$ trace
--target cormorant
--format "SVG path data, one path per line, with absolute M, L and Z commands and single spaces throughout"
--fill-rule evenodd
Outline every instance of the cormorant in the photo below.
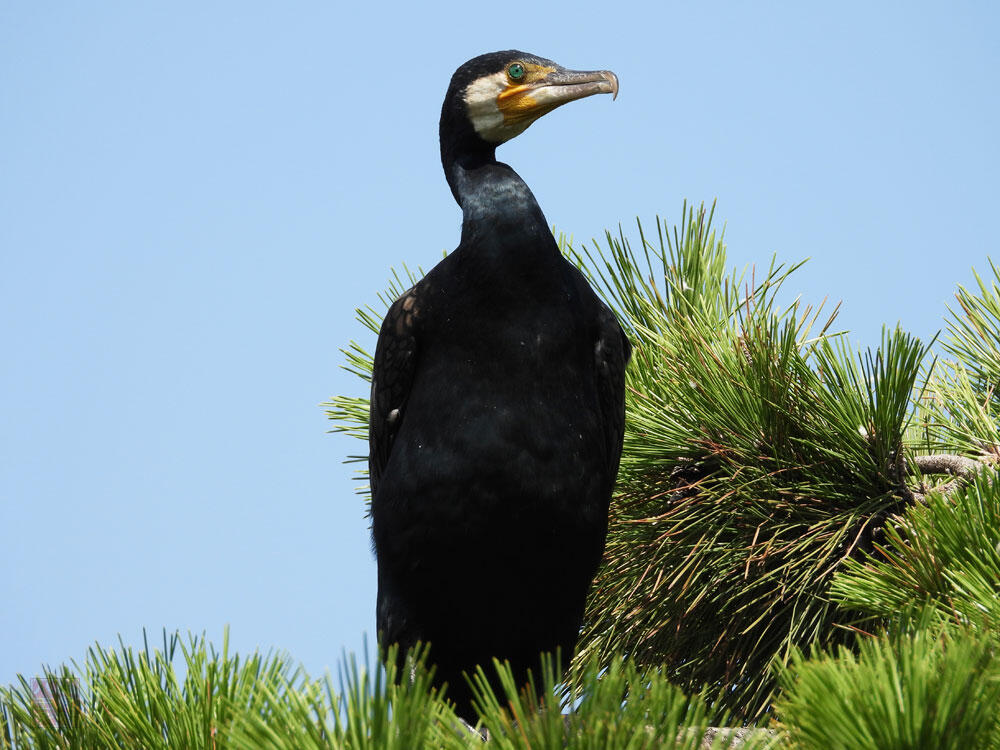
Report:
M 447 90 L 440 121 L 441 158 L 448 184 L 463 213 L 460 245 L 391 306 L 381 327 L 374 360 L 370 418 L 370 467 L 372 531 L 378 566 L 377 626 L 382 647 L 429 642 L 438 685 L 445 683 L 461 717 L 475 724 L 470 691 L 463 676 L 481 663 L 492 674 L 491 657 L 509 660 L 519 681 L 538 666 L 540 652 L 559 650 L 566 661 L 576 645 L 586 597 L 604 548 L 610 500 L 621 454 L 624 417 L 624 371 L 631 347 L 613 312 L 598 298 L 583 275 L 562 256 L 532 192 L 511 167 L 495 160 L 495 147 L 523 132 L 533 121 L 564 103 L 599 93 L 617 94 L 618 80 L 610 71 L 570 71 L 545 58 L 514 50 L 477 56 L 457 69 Z

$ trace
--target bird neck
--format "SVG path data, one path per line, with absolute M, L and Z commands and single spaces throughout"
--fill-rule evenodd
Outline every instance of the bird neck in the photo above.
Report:
M 539 254 L 558 258 L 559 252 L 545 218 L 530 189 L 511 167 L 495 160 L 496 145 L 484 141 L 473 129 L 467 118 L 458 117 L 446 101 L 441 120 L 440 136 L 442 165 L 451 191 L 463 211 L 462 238 L 460 249 L 471 250 L 485 262 L 490 257 L 502 265 L 511 263 L 538 262 Z
M 454 96 L 448 96 L 443 107 L 439 130 L 442 165 L 452 194 L 462 209 L 466 220 L 481 214 L 511 211 L 541 216 L 541 211 L 530 190 L 512 168 L 496 160 L 496 144 L 485 141 L 474 129 L 466 114 L 453 104 Z
M 530 188 L 510 166 L 495 159 L 495 147 L 487 147 L 483 144 L 484 148 L 464 150 L 457 154 L 443 150 L 442 161 L 448 184 L 456 200 L 463 210 L 463 238 L 471 233 L 478 233 L 480 228 L 496 233 L 506 227 L 514 229 L 518 235 L 531 228 L 540 227 L 548 234 L 546 220 Z
M 483 163 L 455 162 L 449 173 L 449 183 L 463 212 L 463 227 L 487 222 L 497 229 L 509 222 L 546 225 L 545 218 L 531 190 L 515 171 L 506 164 L 491 160 Z

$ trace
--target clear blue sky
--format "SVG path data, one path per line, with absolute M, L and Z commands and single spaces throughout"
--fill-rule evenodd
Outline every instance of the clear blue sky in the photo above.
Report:
M 946 302 L 996 248 L 1000 163 L 1000 14 L 995 3 L 479 3 L 6 3 L 0 8 L 0 683 L 85 654 L 91 642 L 141 642 L 141 628 L 204 631 L 217 641 L 228 622 L 236 648 L 282 648 L 317 674 L 374 631 L 375 572 L 363 509 L 344 457 L 365 448 L 327 430 L 320 402 L 337 393 L 361 393 L 361 383 L 339 369 L 339 348 L 364 332 L 352 320 L 352 307 L 372 301 L 395 264 L 430 265 L 457 242 L 460 216 L 440 172 L 436 137 L 441 99 L 454 67 L 480 52 L 515 47 L 579 68 L 612 68 L 622 80 L 618 101 L 597 97 L 559 109 L 499 152 L 532 186 L 550 222 L 580 240 L 639 217 L 677 219 L 682 200 L 717 201 L 734 265 L 812 258 L 792 284 L 808 302 L 843 299 L 842 324 L 862 346 L 877 343 L 881 324 L 898 322 L 924 339 L 938 331 Z

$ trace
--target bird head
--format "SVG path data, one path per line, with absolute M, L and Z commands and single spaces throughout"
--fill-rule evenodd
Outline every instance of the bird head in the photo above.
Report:
M 520 134 L 537 119 L 565 103 L 596 94 L 609 93 L 617 97 L 618 79 L 611 71 L 584 71 L 568 70 L 550 60 L 516 50 L 509 50 L 481 55 L 462 65 L 453 76 L 442 114 L 442 132 L 447 117 L 461 112 L 478 137 L 487 144 L 494 147 Z

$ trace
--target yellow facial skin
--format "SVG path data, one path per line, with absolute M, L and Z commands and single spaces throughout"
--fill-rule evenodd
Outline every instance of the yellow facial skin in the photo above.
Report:
M 541 105 L 539 101 L 532 97 L 532 92 L 536 90 L 542 80 L 550 74 L 555 72 L 556 68 L 527 63 L 520 63 L 526 73 L 520 80 L 514 81 L 508 73 L 507 78 L 507 88 L 497 95 L 497 106 L 507 124 L 513 124 L 526 119 L 532 120 L 551 110 L 539 111 Z

